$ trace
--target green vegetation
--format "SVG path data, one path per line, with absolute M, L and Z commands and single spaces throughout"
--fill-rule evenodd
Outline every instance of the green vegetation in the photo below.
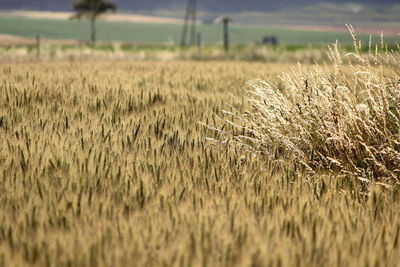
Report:
M 0 17 L 0 33 L 11 34 L 34 38 L 38 33 L 45 38 L 64 39 L 74 39 L 87 42 L 89 34 L 89 22 L 85 22 L 57 20 L 34 19 L 10 17 Z M 105 41 L 132 41 L 146 43 L 166 43 L 175 44 L 179 43 L 182 26 L 173 24 L 152 24 L 121 22 L 114 22 L 98 21 L 98 40 Z M 348 33 L 338 33 L 298 30 L 292 30 L 261 26 L 247 26 L 233 25 L 230 28 L 230 38 L 233 43 L 254 43 L 261 40 L 262 36 L 269 35 L 273 35 L 277 36 L 281 44 L 292 44 L 296 45 L 311 44 L 332 43 L 338 40 L 343 44 L 351 44 L 352 40 Z M 197 28 L 202 34 L 202 38 L 205 43 L 212 43 L 221 42 L 222 34 L 222 28 L 218 25 L 201 25 Z M 398 37 L 389 36 L 385 38 L 387 43 L 394 43 L 398 42 Z M 360 35 L 360 37 L 366 44 L 368 41 L 368 35 Z M 380 36 L 374 36 L 373 41 L 380 42 Z

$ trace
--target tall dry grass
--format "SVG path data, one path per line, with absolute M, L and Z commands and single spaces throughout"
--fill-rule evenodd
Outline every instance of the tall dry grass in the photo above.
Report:
M 347 54 L 340 53 L 337 43 L 330 47 L 329 62 L 318 64 L 312 67 L 299 65 L 295 68 L 282 74 L 278 83 L 263 81 L 250 82 L 247 88 L 249 109 L 243 110 L 232 105 L 224 112 L 226 116 L 220 119 L 227 127 L 217 129 L 219 140 L 231 141 L 260 155 L 273 159 L 293 160 L 295 166 L 302 166 L 311 173 L 326 172 L 357 178 L 363 182 L 395 183 L 399 181 L 400 173 L 400 91 L 400 60 L 399 49 L 389 51 L 383 42 L 375 46 L 369 45 L 369 53 L 364 53 L 355 33 L 350 26 L 356 52 Z

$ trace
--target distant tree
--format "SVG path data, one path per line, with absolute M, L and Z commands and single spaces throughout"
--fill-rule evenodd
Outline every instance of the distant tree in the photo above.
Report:
M 116 9 L 116 5 L 106 0 L 81 0 L 74 3 L 73 8 L 76 13 L 72 18 L 78 19 L 85 18 L 89 19 L 90 23 L 91 35 L 91 39 L 92 43 L 96 43 L 96 30 L 95 23 L 97 18 L 101 15 L 110 11 L 115 13 Z

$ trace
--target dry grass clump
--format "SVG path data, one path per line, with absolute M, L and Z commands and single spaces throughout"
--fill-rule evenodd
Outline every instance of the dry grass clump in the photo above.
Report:
M 287 159 L 304 166 L 311 172 L 326 171 L 338 173 L 358 178 L 365 182 L 377 181 L 382 182 L 397 182 L 400 176 L 400 75 L 398 71 L 400 56 L 397 51 L 387 51 L 383 43 L 373 51 L 370 46 L 370 53 L 360 53 L 361 47 L 353 34 L 355 42 L 355 53 L 341 55 L 336 44 L 329 50 L 330 64 L 317 65 L 311 68 L 299 65 L 297 69 L 284 73 L 277 84 L 264 81 L 250 82 L 247 99 L 251 106 L 246 112 L 232 106 L 225 114 L 224 122 L 231 126 L 219 131 L 219 135 L 260 154 L 276 159 Z

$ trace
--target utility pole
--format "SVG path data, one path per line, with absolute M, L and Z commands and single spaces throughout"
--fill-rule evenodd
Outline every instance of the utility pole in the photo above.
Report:
M 229 21 L 228 19 L 224 19 L 223 22 L 223 27 L 224 43 L 224 48 L 225 52 L 228 52 L 229 48 L 229 38 L 228 25 Z
M 213 22 L 218 24 L 222 23 L 223 25 L 223 35 L 224 49 L 226 53 L 228 52 L 229 48 L 229 31 L 228 24 L 233 20 L 229 17 L 225 16 L 220 16 L 222 17 L 219 17 Z
M 183 47 L 187 45 L 186 40 L 187 42 L 187 37 L 189 28 L 190 26 L 190 45 L 196 45 L 196 31 L 197 1 L 195 0 L 188 0 L 186 12 L 184 22 L 181 39 L 181 47 Z

